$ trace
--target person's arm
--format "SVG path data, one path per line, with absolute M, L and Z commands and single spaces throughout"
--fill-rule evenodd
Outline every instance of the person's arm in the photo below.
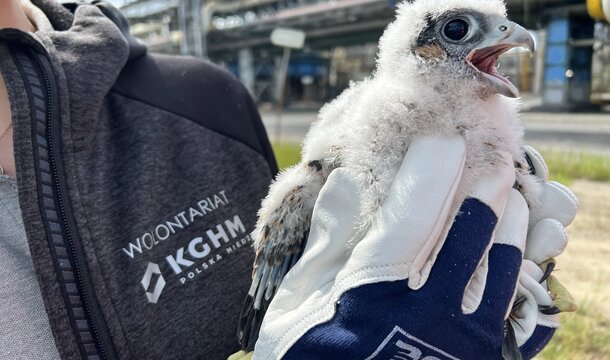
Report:
M 22 0 L 0 0 L 0 7 L 2 10 L 0 13 L 0 28 L 14 28 L 19 29 L 26 32 L 35 32 L 36 28 L 32 22 L 28 18 L 25 12 L 22 7 Z
M 0 74 L 0 172 L 13 177 L 16 173 L 13 147 L 12 128 L 12 116 L 6 87 L 2 74 Z M 22 8 L 21 0 L 0 0 L 0 29 L 7 28 L 13 28 L 28 32 L 35 32 L 36 28 L 28 18 Z

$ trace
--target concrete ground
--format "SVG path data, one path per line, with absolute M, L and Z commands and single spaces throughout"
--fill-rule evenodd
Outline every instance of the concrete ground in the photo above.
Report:
M 610 156 L 610 114 L 606 113 L 587 114 L 577 113 L 552 113 L 530 112 L 525 111 L 521 116 L 526 130 L 526 143 L 539 148 L 567 150 L 577 152 L 588 152 Z M 301 142 L 306 134 L 312 122 L 316 119 L 317 110 L 306 110 L 302 111 L 288 111 L 283 114 L 281 122 L 281 141 Z M 262 114 L 265 125 L 272 140 L 276 141 L 278 137 L 278 117 L 275 112 L 263 111 Z
M 553 148 L 576 151 L 578 152 L 582 151 L 602 154 L 610 156 L 610 114 L 570 114 L 560 113 L 556 114 L 552 113 L 523 113 L 522 117 L 526 131 L 525 141 L 534 146 L 544 148 Z

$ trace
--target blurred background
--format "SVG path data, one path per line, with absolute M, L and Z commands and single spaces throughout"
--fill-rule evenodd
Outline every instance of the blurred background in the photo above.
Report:
M 271 32 L 278 27 L 287 27 L 305 32 L 306 40 L 303 48 L 294 50 L 290 59 L 284 105 L 290 108 L 314 107 L 331 99 L 347 87 L 350 81 L 364 79 L 374 68 L 377 42 L 385 27 L 394 18 L 395 0 L 237 0 L 226 1 L 184 0 L 114 0 L 132 22 L 132 32 L 141 38 L 153 51 L 207 58 L 225 67 L 240 78 L 260 104 L 275 104 L 280 96 L 278 86 L 283 50 L 271 42 Z M 604 67 L 610 57 L 608 27 L 604 21 L 596 22 L 593 17 L 604 18 L 603 9 L 591 14 L 587 9 L 587 0 L 507 0 L 511 18 L 532 30 L 535 34 L 539 51 L 533 59 L 523 52 L 515 51 L 505 57 L 501 68 L 522 91 L 537 98 L 532 105 L 542 105 L 549 110 L 591 110 L 600 105 L 610 104 L 610 71 Z
M 569 185 L 578 195 L 582 203 L 578 220 L 570 227 L 571 242 L 567 251 L 559 260 L 558 276 L 573 292 L 579 307 L 577 314 L 562 315 L 565 325 L 540 359 L 610 359 L 610 164 L 610 52 L 610 0 L 507 0 L 510 17 L 531 30 L 536 39 L 538 50 L 534 56 L 516 49 L 502 57 L 500 69 L 522 91 L 526 141 L 541 150 L 549 164 L 553 178 Z M 393 20 L 397 1 L 387 0 L 113 0 L 130 21 L 133 33 L 154 51 L 209 59 L 230 71 L 243 82 L 258 104 L 281 165 L 288 166 L 299 160 L 300 143 L 321 106 L 336 97 L 354 81 L 362 80 L 374 71 L 378 40 L 388 23 Z

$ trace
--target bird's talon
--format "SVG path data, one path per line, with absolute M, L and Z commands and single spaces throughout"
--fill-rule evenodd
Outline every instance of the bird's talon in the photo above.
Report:
M 553 258 L 551 258 L 546 261 L 541 264 L 540 263 L 540 268 L 545 272 L 539 282 L 540 283 L 542 284 L 544 282 L 549 278 L 556 267 L 556 260 Z
M 557 306 L 553 305 L 546 306 L 544 305 L 539 305 L 539 310 L 542 314 L 547 315 L 555 315 L 561 313 L 561 311 Z

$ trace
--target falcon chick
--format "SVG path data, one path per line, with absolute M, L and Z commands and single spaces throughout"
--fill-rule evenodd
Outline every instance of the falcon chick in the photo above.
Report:
M 466 139 L 467 155 L 465 171 L 452 209 L 456 215 L 470 185 L 480 176 L 494 170 L 494 163 L 501 160 L 500 152 L 509 152 L 516 161 L 519 188 L 529 200 L 538 188 L 536 180 L 527 171 L 528 167 L 521 149 L 524 130 L 518 118 L 519 107 L 518 90 L 509 80 L 497 72 L 498 56 L 517 46 L 534 51 L 534 42 L 530 33 L 522 27 L 508 20 L 505 4 L 500 0 L 416 0 L 399 4 L 396 20 L 388 26 L 380 41 L 377 68 L 372 78 L 351 85 L 349 89 L 322 109 L 304 142 L 301 163 L 279 175 L 262 205 L 254 234 L 256 255 L 252 284 L 241 314 L 238 335 L 243 350 L 253 350 L 264 314 L 283 278 L 301 256 L 307 240 L 313 206 L 330 172 L 339 167 L 349 168 L 356 175 L 362 194 L 358 231 L 361 235 L 371 224 L 414 137 L 425 135 L 461 135 Z

